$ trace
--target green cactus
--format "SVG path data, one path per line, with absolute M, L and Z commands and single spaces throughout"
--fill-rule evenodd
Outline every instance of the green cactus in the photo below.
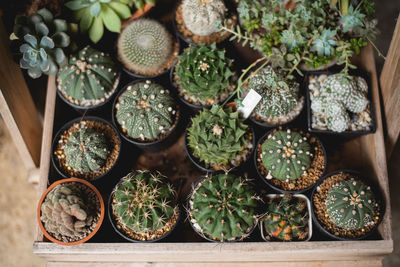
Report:
M 257 220 L 257 215 L 256 211 L 259 204 L 259 198 L 255 193 L 253 189 L 245 179 L 229 174 L 221 174 L 211 177 L 206 177 L 194 187 L 189 202 L 190 207 L 189 215 L 195 230 L 209 238 L 222 242 L 226 241 L 241 240 L 247 237 L 256 224 Z
M 375 224 L 374 220 L 374 216 L 376 212 L 376 200 L 371 188 L 360 181 L 351 178 L 350 180 L 341 181 L 333 185 L 330 189 L 327 197 L 325 201 L 327 212 L 330 220 L 337 226 L 347 230 L 355 230 Z
M 81 106 L 93 106 L 101 103 L 110 97 L 117 87 L 119 80 L 119 72 L 116 65 L 108 54 L 96 50 L 88 46 L 78 52 L 80 53 L 70 56 L 69 63 L 64 67 L 60 68 L 57 79 L 58 90 L 66 97 L 69 102 Z
M 275 238 L 283 241 L 306 240 L 309 233 L 308 225 L 309 217 L 306 200 L 291 196 L 290 194 L 286 194 L 282 197 L 279 196 L 270 198 L 267 204 L 267 211 L 266 215 L 262 220 L 263 226 L 269 237 Z
M 124 133 L 126 133 L 130 138 L 137 139 L 144 141 L 154 140 L 160 137 L 161 134 L 169 131 L 173 127 L 178 115 L 177 114 L 177 104 L 168 91 L 160 85 L 149 80 L 144 81 L 146 82 L 139 82 L 128 86 L 125 92 L 121 94 L 115 107 L 116 109 L 116 118 Z
M 307 138 L 298 132 L 288 129 L 284 131 L 279 130 L 269 135 L 262 145 L 261 151 L 262 164 L 268 171 L 267 179 L 275 178 L 279 180 L 283 180 L 287 181 L 291 180 L 295 180 L 301 177 L 311 165 L 312 156 L 311 152 L 311 148 Z
M 124 177 L 121 182 L 117 185 L 113 191 L 113 195 L 112 210 L 116 221 L 123 231 L 129 236 L 135 239 L 144 241 L 158 238 L 167 233 L 176 222 L 179 215 L 179 208 L 177 202 L 177 194 L 173 186 L 169 183 L 167 178 L 158 172 L 142 171 L 138 171 L 135 173 L 131 173 Z
M 21 43 L 20 50 L 23 56 L 20 60 L 20 68 L 27 69 L 30 77 L 35 78 L 39 78 L 43 73 L 47 75 L 53 75 L 57 73 L 59 67 L 65 65 L 67 61 L 64 51 L 70 44 L 70 38 L 66 32 L 68 30 L 68 26 L 65 20 L 59 19 L 55 19 L 50 11 L 46 9 L 41 9 L 35 13 L 28 16 L 18 16 L 16 17 L 12 35 L 16 42 Z
M 200 162 L 205 163 L 206 167 L 210 166 L 216 170 L 229 168 L 229 166 L 238 166 L 241 162 L 245 160 L 252 147 L 252 143 L 249 139 L 248 135 L 250 131 L 249 127 L 239 117 L 239 112 L 234 112 L 229 108 L 224 110 L 222 107 L 215 105 L 209 110 L 205 109 L 192 119 L 192 125 L 187 129 L 188 133 L 188 145 L 193 151 L 193 155 L 199 158 Z
M 142 18 L 134 21 L 128 25 L 126 27 L 121 33 L 117 44 L 118 54 L 118 58 L 127 69 L 134 73 L 147 76 L 156 74 L 167 65 L 169 60 L 174 52 L 174 46 L 172 37 L 165 27 L 155 20 Z
M 221 95 L 226 95 L 233 89 L 232 85 L 233 81 L 232 60 L 226 57 L 225 50 L 217 49 L 215 44 L 207 46 L 201 45 L 191 46 L 184 50 L 183 54 L 178 57 L 178 61 L 176 65 L 174 74 L 180 91 L 186 95 L 195 102 L 199 102 L 206 105 L 218 104 Z

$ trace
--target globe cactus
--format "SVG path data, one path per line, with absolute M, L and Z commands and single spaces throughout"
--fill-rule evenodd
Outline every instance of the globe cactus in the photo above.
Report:
M 128 174 L 113 190 L 112 209 L 116 223 L 125 234 L 134 239 L 144 241 L 160 238 L 170 231 L 172 227 L 176 224 L 179 214 L 179 208 L 177 202 L 177 194 L 175 190 L 168 181 L 167 178 L 158 172 L 142 171 Z
M 257 221 L 257 210 L 259 203 L 259 198 L 246 179 L 229 174 L 221 174 L 211 177 L 207 177 L 202 180 L 194 187 L 189 200 L 189 216 L 193 226 L 196 231 L 205 236 L 214 240 L 223 242 L 226 241 L 241 240 L 247 237 L 255 226 Z
M 59 90 L 69 102 L 81 106 L 93 106 L 102 103 L 112 95 L 115 91 L 119 81 L 119 72 L 115 64 L 109 55 L 87 46 L 77 54 L 71 56 L 67 65 L 59 69 L 57 80 Z

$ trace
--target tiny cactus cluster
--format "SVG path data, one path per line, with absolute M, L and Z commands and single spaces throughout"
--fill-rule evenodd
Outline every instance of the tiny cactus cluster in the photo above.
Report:
M 117 223 L 128 236 L 134 239 L 143 241 L 156 239 L 168 233 L 177 221 L 179 214 L 179 208 L 177 202 L 177 193 L 173 187 L 168 181 L 167 177 L 158 172 L 142 171 L 138 171 L 130 174 L 123 178 L 113 191 L 112 212 Z
M 109 55 L 87 46 L 74 55 L 71 55 L 68 64 L 59 70 L 57 79 L 58 89 L 67 100 L 72 103 L 81 106 L 93 106 L 102 103 L 112 95 L 115 91 L 119 81 L 119 73 L 116 65 Z
M 311 148 L 307 137 L 298 132 L 287 129 L 286 131 L 280 130 L 276 131 L 269 135 L 262 145 L 261 150 L 262 165 L 269 171 L 265 179 L 270 179 L 274 178 L 280 180 L 286 181 L 293 180 L 300 178 L 306 171 L 310 167 L 312 159 Z
M 184 21 L 187 28 L 189 30 L 195 34 L 201 36 L 206 36 L 210 35 L 219 31 L 218 24 L 223 22 L 225 18 L 227 10 L 223 0 L 183 0 L 182 5 L 182 12 Z
M 260 198 L 257 196 L 247 180 L 230 174 L 218 174 L 220 175 L 206 177 L 194 187 L 192 194 L 189 200 L 190 209 L 189 213 L 190 219 L 195 230 L 206 237 L 222 242 L 226 241 L 241 240 L 247 237 L 255 226 L 257 219 L 257 209 L 259 205 Z
M 270 198 L 267 204 L 267 212 L 264 218 L 263 217 L 262 222 L 265 232 L 269 235 L 265 238 L 272 238 L 284 241 L 303 240 L 307 239 L 309 232 L 309 226 L 308 224 L 310 216 L 307 207 L 307 202 L 303 199 L 293 196 L 290 194 L 286 194 L 282 197 L 278 196 Z
M 163 134 L 169 131 L 173 128 L 178 116 L 177 111 L 177 104 L 170 94 L 169 90 L 156 83 L 147 80 L 144 82 L 139 82 L 129 85 L 126 90 L 120 95 L 115 107 L 116 111 L 116 115 L 115 116 L 123 132 L 131 138 L 145 141 L 149 141 L 157 139 Z
M 184 50 L 183 54 L 178 57 L 178 61 L 176 65 L 174 74 L 180 91 L 189 97 L 194 103 L 199 102 L 204 105 L 209 105 L 218 104 L 220 98 L 224 96 L 227 97 L 229 92 L 233 90 L 233 81 L 232 60 L 226 57 L 225 50 L 219 49 L 217 49 L 215 44 L 207 46 L 201 45 L 191 46 Z

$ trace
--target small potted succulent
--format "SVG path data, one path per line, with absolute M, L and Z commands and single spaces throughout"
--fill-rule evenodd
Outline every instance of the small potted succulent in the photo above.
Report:
M 173 186 L 164 175 L 158 172 L 142 171 L 135 171 L 122 178 L 112 191 L 109 200 L 109 219 L 116 232 L 126 239 L 132 242 L 153 242 L 164 238 L 173 231 L 178 222 L 180 215 L 180 210 L 177 201 L 177 193 Z
M 97 108 L 107 103 L 115 92 L 118 86 L 120 78 L 120 72 L 110 56 L 89 46 L 88 45 L 76 54 L 71 55 L 67 64 L 59 69 L 57 76 L 57 89 L 58 94 L 67 104 L 80 111 Z
M 241 241 L 249 236 L 256 226 L 258 219 L 258 209 L 260 205 L 260 198 L 255 193 L 248 180 L 231 174 L 219 174 L 212 176 L 206 176 L 193 186 L 192 192 L 189 197 L 187 206 L 189 221 L 195 232 L 205 239 L 214 242 L 222 242 Z
M 310 189 L 322 176 L 326 168 L 327 160 L 325 149 L 319 139 L 308 133 L 291 129 L 283 129 L 279 127 L 268 132 L 260 139 L 256 147 L 255 160 L 256 169 L 260 179 L 272 188 L 282 193 L 301 193 Z
M 265 241 L 310 241 L 312 234 L 311 204 L 306 196 L 299 194 L 291 195 L 293 194 L 287 194 L 277 195 L 271 194 L 267 195 L 268 199 L 266 206 L 267 210 L 265 215 L 261 218 L 259 223 L 262 237 Z
M 363 239 L 373 234 L 383 217 L 384 211 L 384 206 L 383 199 L 378 189 L 368 182 L 358 173 L 351 171 L 340 170 L 326 175 L 317 185 L 312 193 L 313 217 L 313 221 L 317 226 L 325 235 L 334 239 L 342 240 Z
M 54 183 L 44 192 L 39 201 L 37 212 L 37 219 L 41 230 L 47 239 L 57 244 L 70 246 L 79 244 L 85 242 L 95 235 L 102 223 L 104 216 L 104 205 L 102 197 L 99 191 L 91 184 L 85 180 L 74 178 L 70 178 L 57 181 Z
M 170 91 L 158 83 L 148 80 L 142 81 L 140 80 L 129 84 L 121 91 L 114 101 L 113 110 L 113 121 L 121 133 L 122 137 L 129 142 L 144 150 L 154 152 L 163 149 L 172 144 L 177 136 L 179 123 L 182 119 L 178 104 L 171 95 Z
M 226 57 L 225 50 L 216 48 L 215 44 L 206 46 L 204 45 L 192 45 L 185 49 L 183 53 L 179 56 L 174 68 L 171 69 L 171 82 L 177 87 L 179 96 L 184 103 L 195 110 L 200 110 L 204 107 L 209 107 L 222 102 L 228 98 L 228 95 L 235 89 L 236 76 L 232 67 L 233 60 Z
M 229 170 L 237 167 L 244 163 L 250 155 L 254 146 L 254 135 L 252 130 L 249 126 L 245 124 L 243 119 L 239 118 L 239 111 L 233 111 L 231 107 L 225 109 L 215 104 L 210 110 L 205 109 L 193 118 L 191 124 L 187 129 L 185 135 L 186 152 L 194 164 L 201 170 L 207 172 L 214 172 L 224 170 Z
M 53 141 L 53 148 L 52 163 L 59 174 L 63 177 L 76 177 L 92 181 L 104 177 L 116 165 L 121 149 L 121 141 L 117 130 L 108 122 L 100 118 L 88 116 L 87 117 L 75 119 L 65 124 L 57 133 Z
M 168 71 L 173 64 L 178 55 L 179 50 L 179 46 L 178 42 L 173 35 L 169 33 L 166 27 L 153 19 L 141 18 L 130 23 L 124 28 L 119 36 L 117 43 L 117 56 L 122 65 L 124 70 L 133 77 L 145 78 L 155 77 Z

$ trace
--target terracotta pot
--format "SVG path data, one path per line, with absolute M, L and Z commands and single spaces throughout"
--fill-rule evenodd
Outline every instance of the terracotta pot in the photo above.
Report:
M 153 6 L 147 3 L 142 10 L 139 9 L 134 12 L 128 19 L 122 21 L 121 29 L 122 27 L 122 29 L 128 24 L 132 21 L 139 18 L 143 16 L 149 12 Z
M 85 180 L 77 178 L 69 178 L 67 179 L 62 179 L 57 181 L 50 185 L 47 189 L 42 195 L 39 201 L 37 209 L 37 220 L 40 228 L 45 237 L 52 242 L 60 245 L 69 246 L 77 245 L 83 243 L 87 241 L 94 236 L 99 229 L 102 223 L 104 218 L 105 210 L 103 199 L 99 191 L 92 184 Z M 49 234 L 46 230 L 40 218 L 42 204 L 45 198 L 50 191 L 58 185 L 64 183 L 68 183 L 71 182 L 82 183 L 94 191 L 100 202 L 100 218 L 95 228 L 89 235 L 82 239 L 77 241 L 71 242 L 64 242 L 56 239 Z

